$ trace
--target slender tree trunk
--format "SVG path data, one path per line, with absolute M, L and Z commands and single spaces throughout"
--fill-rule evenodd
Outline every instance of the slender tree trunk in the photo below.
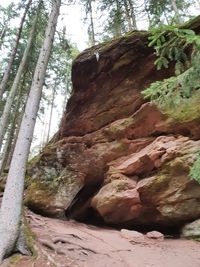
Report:
M 66 86 L 64 98 L 63 102 L 62 115 L 63 115 L 66 108 L 67 99 L 69 94 L 69 82 L 70 84 L 69 79 L 69 75 L 68 77 L 69 73 L 67 70 L 66 79 Z
M 164 14 L 167 24 L 170 25 L 170 23 L 167 16 L 166 12 L 164 10 Z
M 37 63 L 32 83 L 28 100 L 26 106 L 18 137 L 10 167 L 1 207 L 0 216 L 0 263 L 8 255 L 12 253 L 20 233 L 20 229 L 22 206 L 24 186 L 24 179 L 26 166 L 35 124 L 44 82 L 46 70 L 52 47 L 61 1 L 62 0 L 53 0 L 52 9 L 48 22 L 43 43 Z
M 20 87 L 20 91 L 19 94 L 17 98 L 17 102 L 13 110 L 12 111 L 14 117 L 12 119 L 10 124 L 10 128 L 7 131 L 7 135 L 6 142 L 3 149 L 1 162 L 0 163 L 0 177 L 3 172 L 7 164 L 9 156 L 14 150 L 13 146 L 11 145 L 15 145 L 14 143 L 15 135 L 18 134 L 18 130 L 21 123 L 23 112 L 24 114 L 24 107 L 23 107 L 21 112 L 19 113 L 21 97 L 22 95 L 22 90 Z M 25 83 L 25 80 L 24 81 Z M 23 104 L 24 106 L 24 103 Z
M 14 131 L 11 137 L 10 144 L 8 148 L 8 155 L 6 156 L 4 166 L 2 167 L 4 171 L 5 167 L 7 169 L 9 168 L 12 157 L 16 143 L 20 127 L 24 113 L 25 109 L 25 106 L 27 102 L 29 93 L 30 93 L 30 86 L 25 86 L 28 88 L 25 88 L 25 100 L 23 101 L 20 100 L 22 99 L 22 89 L 26 84 L 26 71 L 23 78 L 22 86 L 21 84 L 20 88 L 20 92 L 18 98 L 18 103 L 20 106 L 16 106 L 16 110 L 13 112 L 16 114 L 14 123 L 15 123 Z M 18 111 L 21 106 L 21 112 L 19 114 Z M 29 87 L 29 91 L 28 89 Z M 19 102 L 21 101 L 21 103 Z
M 93 18 L 93 13 L 92 4 L 92 0 L 89 0 L 88 5 L 89 3 L 89 12 L 90 18 L 91 32 L 91 45 L 95 45 L 96 40 L 95 39 L 94 23 Z
M 3 43 L 6 32 L 7 28 L 7 26 L 4 26 L 4 27 L 1 32 L 0 37 L 0 50 Z
M 20 23 L 20 27 L 19 27 L 15 42 L 13 46 L 12 53 L 11 53 L 9 61 L 6 69 L 3 76 L 2 80 L 0 84 L 0 99 L 1 99 L 6 88 L 9 77 L 9 75 L 11 71 L 15 57 L 17 50 L 20 38 L 21 38 L 21 34 L 23 27 L 23 26 L 27 13 L 32 2 L 32 0 L 29 0 L 27 4 L 22 18 Z
M 10 126 L 10 127 L 7 132 L 7 138 L 5 144 L 3 148 L 1 159 L 0 166 L 0 176 L 2 175 L 6 165 L 8 159 L 9 151 L 10 151 L 13 138 L 15 130 L 15 120 L 13 120 L 13 121 Z
M 170 0 L 174 11 L 175 12 L 176 22 L 180 24 L 182 23 L 182 20 L 178 10 L 177 5 L 175 0 Z
M 116 11 L 115 26 L 115 35 L 116 37 L 120 37 L 122 34 L 122 28 L 121 13 L 121 9 L 120 4 L 118 0 L 115 0 L 116 4 Z
M 24 108 L 20 113 L 18 117 L 17 119 L 16 117 L 17 123 L 16 121 L 16 126 L 14 130 L 16 131 L 13 132 L 13 136 L 11 136 L 11 140 L 10 144 L 8 148 L 8 154 L 5 159 L 5 163 L 2 164 L 4 164 L 3 171 L 6 167 L 7 170 L 9 168 L 12 158 L 14 151 L 15 146 L 17 141 L 17 139 L 19 132 L 20 127 L 24 113 Z
M 130 9 L 128 5 L 127 0 L 122 1 L 124 2 L 124 4 L 126 15 L 126 19 L 128 23 L 128 29 L 129 31 L 132 30 L 132 21 L 130 15 Z
M 134 30 L 135 30 L 139 29 L 137 28 L 137 24 L 136 19 L 135 10 L 132 0 L 128 0 L 130 8 L 130 10 L 132 21 L 132 26 Z
M 54 105 L 55 98 L 56 88 L 56 84 L 57 86 L 56 81 L 52 89 L 52 98 L 50 110 L 50 114 L 48 126 L 47 138 L 46 139 L 48 144 L 50 136 L 50 132 L 52 120 L 53 109 Z
M 0 150 L 2 145 L 2 144 L 9 118 L 12 105 L 20 83 L 21 77 L 24 71 L 28 58 L 30 50 L 32 46 L 33 40 L 35 33 L 38 15 L 38 12 L 34 20 L 30 34 L 30 36 L 25 50 L 16 75 L 12 86 L 8 97 L 4 108 L 3 113 L 0 119 Z

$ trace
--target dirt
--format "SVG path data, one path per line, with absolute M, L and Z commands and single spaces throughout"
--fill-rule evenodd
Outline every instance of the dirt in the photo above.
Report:
M 46 266 L 69 267 L 154 267 L 200 267 L 200 243 L 195 241 L 177 239 L 166 239 L 162 241 L 146 239 L 142 241 L 130 241 L 121 236 L 120 231 L 107 228 L 102 228 L 73 221 L 65 221 L 43 217 L 30 212 L 26 216 L 32 229 L 36 236 L 36 244 L 37 256 L 33 257 L 18 256 L 14 256 L 3 263 L 3 267 L 13 266 L 26 267 L 42 267 Z

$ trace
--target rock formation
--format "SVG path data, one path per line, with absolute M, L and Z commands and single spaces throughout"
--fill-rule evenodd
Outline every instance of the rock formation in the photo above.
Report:
M 30 162 L 27 177 L 26 204 L 34 211 L 53 217 L 67 217 L 93 221 L 103 221 L 108 224 L 133 227 L 138 225 L 149 226 L 180 226 L 187 222 L 200 218 L 200 185 L 189 177 L 189 172 L 192 165 L 200 148 L 200 118 L 195 118 L 176 120 L 164 114 L 155 106 L 143 99 L 141 92 L 154 81 L 169 77 L 173 74 L 173 67 L 157 71 L 154 65 L 155 57 L 153 49 L 148 47 L 148 34 L 144 32 L 132 32 L 126 36 L 107 43 L 96 46 L 81 53 L 74 62 L 72 71 L 73 91 L 68 103 L 58 132 L 50 143 L 44 148 L 41 154 Z M 100 56 L 98 62 L 95 55 L 98 50 Z

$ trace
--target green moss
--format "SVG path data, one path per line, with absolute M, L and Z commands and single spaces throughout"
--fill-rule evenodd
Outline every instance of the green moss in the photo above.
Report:
M 113 135 L 113 138 L 118 138 L 118 137 L 120 138 L 121 136 L 127 128 L 128 128 L 132 125 L 134 124 L 134 119 L 131 117 L 130 117 L 116 121 L 115 122 L 110 124 L 109 126 L 104 129 L 104 133 L 108 134 L 107 135 L 112 137 Z
M 200 91 L 198 91 L 194 93 L 192 97 L 181 102 L 179 105 L 175 106 L 168 106 L 160 110 L 163 112 L 163 113 L 167 115 L 175 121 L 180 122 L 186 122 L 195 120 L 200 118 L 200 104 L 199 106 L 200 100 Z
M 37 164 L 40 160 L 41 158 L 41 154 L 38 155 L 34 157 L 30 160 L 29 159 L 28 165 L 32 166 L 33 165 Z
M 126 183 L 128 182 L 117 180 L 113 181 L 115 182 L 115 188 L 116 192 L 122 192 L 130 189 L 130 186 Z
M 58 188 L 54 188 L 52 191 L 52 188 L 49 187 L 48 184 L 42 183 L 43 182 L 33 181 L 29 187 L 28 187 L 25 199 L 25 205 L 29 206 L 33 205 L 32 204 L 33 201 L 35 206 L 38 202 L 41 206 L 45 207 L 51 203 L 54 199 L 54 195 L 57 189 Z
M 198 153 L 197 156 L 197 158 L 192 167 L 190 171 L 190 176 L 194 179 L 200 183 L 200 153 Z
M 9 260 L 9 263 L 12 265 L 17 265 L 21 259 L 23 257 L 21 255 L 15 254 L 17 255 L 12 255 Z
M 34 234 L 30 227 L 27 221 L 26 220 L 26 219 L 24 219 L 23 226 L 23 230 L 25 237 L 25 242 L 27 246 L 31 252 L 33 258 L 35 259 L 37 257 L 37 253 L 34 247 L 34 245 L 36 237 L 35 232 Z M 23 217 L 25 218 L 25 216 Z

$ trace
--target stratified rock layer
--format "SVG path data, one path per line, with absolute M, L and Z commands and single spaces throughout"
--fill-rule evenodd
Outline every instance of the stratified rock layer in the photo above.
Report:
M 189 177 L 189 170 L 196 158 L 197 153 L 200 149 L 200 119 L 185 120 L 181 117 L 181 122 L 177 121 L 164 115 L 153 105 L 143 99 L 141 93 L 151 82 L 169 77 L 173 72 L 173 67 L 158 72 L 154 65 L 155 57 L 152 49 L 148 47 L 148 39 L 146 33 L 133 32 L 127 36 L 106 44 L 100 45 L 85 51 L 77 57 L 72 68 L 73 91 L 66 108 L 59 131 L 51 142 L 37 158 L 33 159 L 29 166 L 27 182 L 26 203 L 33 210 L 50 216 L 59 217 L 67 216 L 84 220 L 96 219 L 111 224 L 129 226 L 139 225 L 176 226 L 200 217 L 200 185 Z M 100 57 L 97 62 L 95 54 L 98 50 Z

